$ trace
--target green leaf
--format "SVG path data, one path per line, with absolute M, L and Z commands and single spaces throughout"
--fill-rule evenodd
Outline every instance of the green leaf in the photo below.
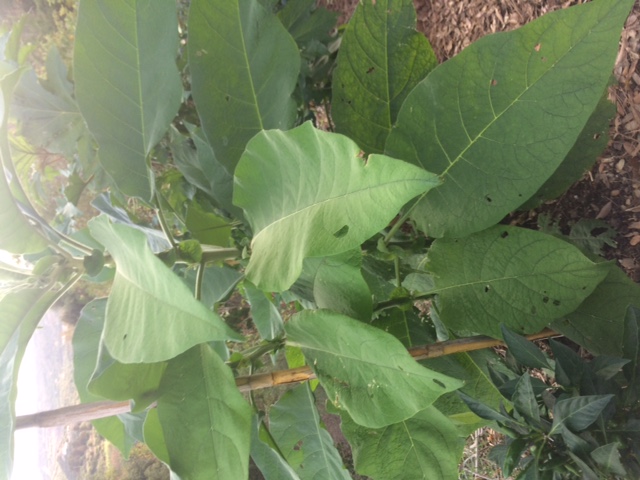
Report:
M 356 471 L 377 480 L 397 480 L 450 479 L 458 478 L 458 466 L 464 449 L 464 439 L 458 432 L 455 426 L 447 417 L 431 406 L 402 422 L 377 429 L 361 427 L 351 420 L 346 413 L 342 413 L 342 430 L 352 447 Z
M 156 457 L 166 464 L 169 464 L 170 460 L 163 431 L 161 425 L 157 408 L 153 409 L 149 409 L 144 424 L 144 441 Z
M 265 480 L 299 480 L 300 478 L 282 455 L 271 434 L 257 415 L 254 415 L 252 421 L 251 450 L 251 458 L 264 476 Z
M 18 356 L 20 332 L 16 331 L 5 343 L 4 347 L 0 354 L 0 466 L 0 479 L 5 480 L 10 480 L 12 477 L 14 449 L 14 443 L 15 403 L 17 388 L 17 372 L 19 364 Z
M 205 267 L 202 283 L 202 295 L 201 302 L 211 309 L 215 309 L 215 304 L 228 298 L 242 278 L 241 273 L 225 265 L 222 266 L 212 265 Z M 188 286 L 190 291 L 194 291 L 196 278 L 196 271 L 193 269 L 186 269 L 184 281 Z
M 620 356 L 623 350 L 625 317 L 628 305 L 640 305 L 640 285 L 634 282 L 618 267 L 612 267 L 604 281 L 598 285 L 591 295 L 573 312 L 563 318 L 552 323 L 551 327 L 585 348 L 594 354 L 607 354 Z
M 299 0 L 292 2 L 286 2 L 283 8 L 276 13 L 279 19 L 294 39 L 302 52 L 311 49 L 318 42 L 325 42 L 329 40 L 332 29 L 335 28 L 339 13 L 335 11 L 330 11 L 325 8 L 317 6 L 315 0 Z
M 521 376 L 516 385 L 514 393 L 511 400 L 515 409 L 531 424 L 535 427 L 540 427 L 541 423 L 540 418 L 540 414 L 538 405 L 528 372 Z
M 237 389 L 231 371 L 208 345 L 202 343 L 170 361 L 160 387 L 161 395 L 157 403 L 158 414 L 163 431 L 172 471 L 182 478 L 193 480 L 217 478 L 247 478 L 248 467 L 252 410 Z
M 104 400 L 104 397 L 89 392 L 88 385 L 97 362 L 106 309 L 107 298 L 100 298 L 90 302 L 83 308 L 74 331 L 72 342 L 73 348 L 74 380 L 81 403 L 89 403 Z M 120 450 L 126 458 L 136 441 L 127 432 L 124 425 L 119 416 L 91 421 L 93 425 L 100 434 Z
M 434 242 L 429 252 L 426 269 L 434 275 L 435 290 L 431 293 L 437 293 L 440 319 L 449 327 L 455 330 L 473 331 L 500 338 L 500 323 L 519 333 L 530 333 L 537 332 L 554 320 L 574 311 L 607 275 L 608 265 L 593 263 L 576 248 L 561 240 L 532 230 L 500 225 L 462 239 L 439 239 Z
M 314 129 L 309 122 L 288 132 L 272 131 L 260 133 L 249 142 L 235 172 L 234 203 L 243 209 L 253 229 L 252 254 L 246 273 L 248 278 L 261 289 L 280 292 L 291 286 L 302 271 L 303 258 L 338 254 L 353 249 L 385 227 L 407 201 L 437 185 L 435 176 L 416 167 L 381 155 L 372 155 L 366 160 L 359 157 L 359 147 L 347 137 Z
M 227 221 L 217 215 L 207 211 L 195 202 L 191 202 L 188 206 L 185 222 L 187 227 L 195 239 L 199 240 L 203 244 L 225 247 L 229 246 L 231 238 L 231 227 Z
M 605 245 L 612 247 L 617 247 L 615 239 L 618 233 L 605 222 L 597 219 L 580 219 L 576 224 L 572 226 L 569 237 L 570 241 L 587 254 L 600 255 Z
M 100 161 L 122 193 L 150 200 L 153 193 L 153 176 L 148 166 L 151 151 L 165 133 L 178 110 L 182 97 L 182 84 L 175 62 L 178 45 L 178 26 L 176 5 L 173 0 L 84 0 L 79 8 L 74 51 L 74 74 L 78 106 L 91 132 L 98 143 Z
M 565 427 L 569 429 L 573 432 L 579 432 L 587 428 L 594 422 L 615 396 L 611 394 L 609 395 L 594 395 L 574 397 L 557 401 L 553 409 L 553 423 L 550 433 L 550 435 Z
M 300 56 L 295 42 L 275 15 L 263 8 L 257 0 L 192 0 L 189 12 L 189 38 L 188 47 L 191 76 L 192 94 L 198 110 L 204 131 L 219 161 L 231 175 L 247 143 L 255 134 L 264 129 L 287 129 L 293 126 L 296 114 L 296 106 L 291 96 L 296 84 L 300 67 Z
M 325 308 L 366 322 L 370 321 L 372 314 L 372 297 L 369 288 L 362 275 L 361 270 L 362 255 L 360 249 L 355 249 L 341 254 L 325 257 L 306 258 L 303 263 L 303 269 L 300 277 L 291 289 L 305 299 L 314 301 L 318 308 Z
M 530 368 L 537 368 L 539 369 L 550 368 L 550 366 L 547 358 L 537 346 L 523 337 L 514 333 L 503 325 L 501 325 L 502 335 L 505 342 L 510 352 L 521 365 Z
M 568 154 L 553 174 L 524 205 L 518 209 L 526 210 L 535 208 L 544 201 L 558 197 L 567 190 L 570 186 L 581 178 L 585 171 L 589 170 L 606 147 L 609 139 L 609 123 L 616 113 L 616 107 L 608 98 L 609 88 L 605 88 L 598 104 Z
M 115 261 L 117 268 L 112 290 L 108 299 L 103 341 L 113 357 L 123 363 L 152 363 L 170 359 L 199 343 L 216 340 L 237 339 L 241 338 L 226 325 L 220 317 L 195 299 L 184 283 L 150 252 L 143 232 L 118 224 L 111 224 L 106 217 L 102 216 L 89 221 L 92 236 L 106 247 Z
M 457 393 L 461 399 L 465 402 L 469 409 L 479 417 L 488 420 L 498 422 L 502 424 L 509 424 L 515 421 L 510 417 L 505 415 L 483 403 L 468 395 L 459 390 Z
M 191 136 L 183 136 L 172 126 L 169 131 L 170 137 L 169 147 L 175 165 L 188 181 L 209 195 L 221 207 L 238 218 L 242 218 L 242 211 L 232 204 L 233 176 L 217 159 L 211 146 L 205 138 L 201 129 L 185 122 L 185 126 Z
M 289 464 L 299 476 L 301 480 L 350 480 L 350 475 L 343 465 L 342 460 L 329 434 L 322 426 L 313 394 L 308 384 L 303 384 L 290 390 L 270 409 L 269 416 L 270 431 L 275 442 L 278 446 Z
M 0 219 L 0 249 L 16 254 L 40 252 L 49 244 L 39 233 L 29 221 L 27 217 L 23 212 L 29 210 L 30 205 L 17 203 L 20 201 L 24 203 L 27 199 L 20 195 L 16 200 L 12 191 L 16 189 L 18 178 L 12 174 L 7 175 L 8 172 L 15 172 L 13 165 L 9 146 L 7 125 L 9 97 L 15 83 L 20 76 L 21 72 L 17 70 L 13 70 L 3 76 L 0 70 L 0 166 L 4 167 L 0 175 Z
M 0 478 L 8 480 L 11 476 L 11 472 L 13 461 L 13 433 L 15 417 L 15 402 L 17 394 L 17 387 L 18 371 L 28 342 L 41 319 L 57 298 L 57 292 L 38 288 L 26 288 L 5 295 L 0 301 L 0 312 L 2 312 L 2 320 L 0 324 L 0 466 Z
M 426 196 L 411 213 L 418 227 L 432 237 L 464 236 L 491 226 L 532 196 L 560 165 L 575 143 L 599 101 L 609 79 L 618 49 L 621 28 L 634 0 L 601 0 L 548 14 L 515 31 L 486 36 L 432 71 L 407 97 L 399 113 L 396 125 L 389 136 L 385 150 L 388 155 L 406 160 L 441 175 L 444 184 Z
M 12 105 L 12 113 L 20 123 L 20 133 L 26 137 L 30 144 L 45 148 L 47 152 L 62 154 L 69 159 L 78 152 L 77 143 L 80 138 L 85 135 L 90 135 L 73 96 L 73 86 L 67 78 L 67 69 L 59 54 L 57 48 L 53 47 L 48 54 L 46 63 L 47 81 L 39 80 L 33 70 L 26 71 L 16 88 Z
M 339 49 L 336 68 L 332 81 L 333 88 L 331 113 L 338 133 L 342 133 L 353 139 L 367 153 L 382 153 L 387 139 L 402 104 L 409 93 L 438 63 L 427 38 L 416 30 L 416 12 L 412 0 L 367 0 L 361 2 L 350 20 Z
M 488 368 L 488 364 L 495 364 L 495 369 L 505 370 L 495 353 L 489 350 L 483 350 L 474 352 L 460 353 L 422 361 L 420 363 L 426 367 L 464 381 L 464 385 L 459 391 L 496 410 L 504 399 L 500 391 L 491 381 Z M 480 427 L 478 417 L 469 415 L 469 410 L 465 404 L 455 392 L 441 396 L 434 405 L 443 413 L 458 423 L 461 429 L 470 428 L 475 429 Z
M 566 388 L 574 387 L 579 388 L 583 377 L 585 373 L 585 364 L 578 354 L 568 347 L 555 340 L 551 339 L 549 343 L 552 350 L 555 361 L 555 376 L 558 383 Z
M 244 282 L 244 286 L 247 299 L 251 306 L 251 313 L 252 319 L 261 337 L 266 340 L 272 340 L 284 336 L 284 323 L 276 305 L 270 299 L 271 295 L 263 292 L 249 282 Z
M 626 476 L 627 472 L 621 462 L 620 457 L 619 447 L 617 443 L 608 443 L 610 444 L 603 445 L 597 448 L 590 453 L 591 458 L 607 473 L 610 473 L 615 475 Z
M 98 352 L 97 363 L 87 386 L 89 391 L 95 395 L 113 400 L 120 401 L 132 399 L 135 403 L 136 410 L 146 407 L 155 400 L 162 376 L 166 368 L 166 362 L 150 363 L 121 363 L 113 359 L 102 343 Z
M 416 363 L 397 339 L 378 329 L 336 313 L 321 310 L 299 312 L 286 325 L 288 344 L 301 347 L 305 357 L 336 407 L 346 410 L 356 423 L 373 428 L 377 428 L 403 421 L 432 404 L 438 397 L 463 386 L 460 381 L 430 370 Z

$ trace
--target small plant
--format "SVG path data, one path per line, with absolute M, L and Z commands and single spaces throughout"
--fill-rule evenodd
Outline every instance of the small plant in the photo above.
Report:
M 550 359 L 532 343 L 503 327 L 504 340 L 510 351 L 512 373 L 490 369 L 493 382 L 504 396 L 507 407 L 501 404 L 499 411 L 459 393 L 471 410 L 479 416 L 497 424 L 500 430 L 510 437 L 506 444 L 494 447 L 490 455 L 500 466 L 504 475 L 508 476 L 518 469 L 517 478 L 527 479 L 582 478 L 637 478 L 640 474 L 640 456 L 637 448 L 640 420 L 640 411 L 638 407 L 638 367 L 640 343 L 638 319 L 640 312 L 636 307 L 629 307 L 625 322 L 626 339 L 623 352 L 625 357 L 599 356 L 586 360 L 561 342 L 549 340 L 554 359 Z M 546 381 L 522 372 L 523 368 L 539 369 L 549 375 Z
M 640 289 L 619 269 L 581 248 L 599 248 L 608 237 L 594 240 L 591 226 L 576 232 L 577 246 L 547 233 L 499 224 L 509 212 L 557 194 L 567 188 L 600 153 L 612 110 L 605 97 L 622 27 L 634 0 L 598 0 L 547 15 L 518 30 L 483 38 L 449 61 L 438 66 L 427 39 L 416 31 L 412 0 L 363 0 L 339 39 L 329 35 L 335 17 L 308 1 L 196 0 L 177 6 L 175 0 L 80 0 L 71 71 L 53 49 L 46 63 L 46 78 L 38 78 L 25 62 L 17 27 L 0 42 L 1 132 L 0 247 L 29 261 L 25 268 L 7 267 L 0 334 L 1 479 L 10 476 L 17 370 L 29 338 L 44 313 L 79 280 L 109 285 L 109 295 L 85 305 L 74 334 L 75 380 L 82 403 L 108 400 L 130 402 L 131 413 L 94 421 L 97 430 L 126 454 L 139 440 L 182 479 L 247 478 L 250 457 L 266 478 L 348 478 L 348 471 L 318 415 L 312 383 L 301 384 L 261 411 L 250 394 L 251 381 L 239 375 L 285 358 L 290 368 L 310 368 L 325 391 L 351 445 L 357 473 L 375 478 L 456 478 L 465 436 L 488 421 L 473 413 L 457 395 L 497 411 L 505 385 L 491 383 L 486 365 L 497 357 L 490 351 L 466 352 L 416 362 L 406 348 L 478 334 L 501 338 L 500 324 L 519 334 L 535 333 L 549 326 L 597 354 L 621 355 L 625 348 L 625 316 L 628 304 L 640 304 Z M 69 165 L 62 220 L 55 229 L 33 207 L 30 174 L 35 148 L 65 157 Z M 253 329 L 242 329 L 218 313 L 221 304 L 242 295 L 250 307 Z M 325 101 L 330 87 L 333 133 L 313 126 L 313 106 Z M 585 413 L 556 431 L 564 440 L 591 426 Z M 88 200 L 99 215 L 80 228 L 73 221 Z M 570 451 L 593 470 L 603 464 Z M 527 376 L 517 382 L 518 391 L 534 387 Z M 525 470 L 556 460 L 540 457 Z M 607 395 L 599 412 L 615 400 Z M 521 395 L 532 406 L 536 397 Z

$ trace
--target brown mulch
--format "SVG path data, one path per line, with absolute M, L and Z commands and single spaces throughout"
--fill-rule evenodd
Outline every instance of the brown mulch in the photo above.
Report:
M 564 227 L 582 219 L 602 219 L 617 231 L 617 247 L 606 252 L 608 258 L 615 259 L 634 281 L 640 281 L 640 27 L 640 0 L 635 5 L 622 33 L 619 53 L 614 71 L 619 83 L 610 89 L 610 97 L 617 105 L 617 115 L 611 125 L 609 145 L 592 169 L 560 198 L 547 203 L 537 210 L 521 216 L 520 221 L 529 223 L 542 211 Z M 439 61 L 445 61 L 482 36 L 492 33 L 514 29 L 548 12 L 588 1 L 583 0 L 459 0 L 414 0 L 418 19 L 418 29 L 427 35 Z M 360 0 L 318 0 L 319 4 L 341 13 L 340 22 L 347 21 Z

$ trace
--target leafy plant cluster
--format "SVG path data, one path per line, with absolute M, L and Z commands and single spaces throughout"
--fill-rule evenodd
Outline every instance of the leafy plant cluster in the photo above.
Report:
M 504 372 L 490 368 L 491 379 L 511 407 L 509 411 L 501 403 L 499 411 L 480 403 L 464 394 L 460 394 L 471 410 L 481 417 L 494 422 L 511 438 L 506 444 L 495 447 L 490 455 L 500 466 L 504 475 L 508 476 L 518 467 L 520 472 L 517 478 L 636 478 L 640 473 L 640 457 L 638 449 L 638 353 L 640 348 L 638 333 L 638 309 L 630 306 L 625 321 L 625 339 L 622 357 L 603 355 L 586 361 L 573 350 L 562 343 L 553 339 L 549 342 L 553 356 L 552 360 L 533 343 L 503 327 L 504 340 L 509 349 L 511 372 Z M 553 379 L 553 384 L 522 372 L 526 368 L 548 373 L 545 379 Z
M 499 223 L 511 210 L 532 206 L 565 190 L 603 150 L 612 107 L 605 98 L 622 26 L 633 0 L 601 0 L 549 14 L 515 31 L 486 37 L 439 66 L 427 40 L 415 30 L 415 12 L 411 0 L 364 0 L 339 38 L 334 31 L 335 16 L 310 1 L 192 0 L 187 7 L 172 0 L 81 0 L 79 7 L 71 72 L 54 49 L 48 56 L 45 79 L 26 66 L 17 28 L 2 38 L 0 69 L 1 105 L 0 248 L 27 259 L 28 267 L 3 266 L 2 325 L 0 332 L 0 450 L 3 479 L 10 477 L 17 371 L 26 345 L 43 314 L 80 279 L 110 286 L 109 295 L 86 304 L 74 333 L 75 381 L 83 404 L 105 399 L 131 402 L 131 413 L 94 421 L 99 432 L 125 453 L 141 441 L 181 479 L 246 478 L 250 457 L 266 478 L 349 478 L 348 473 L 316 409 L 312 382 L 292 388 L 262 413 L 251 395 L 243 396 L 237 385 L 254 386 L 239 375 L 284 357 L 290 368 L 309 366 L 326 393 L 352 448 L 357 472 L 375 478 L 455 478 L 466 435 L 488 422 L 477 405 L 498 411 L 512 377 L 489 351 L 467 352 L 416 362 L 406 348 L 477 334 L 502 337 L 501 325 L 523 335 L 549 326 L 596 354 L 624 356 L 626 307 L 640 302 L 640 290 L 621 270 L 593 254 L 607 237 L 594 239 L 591 223 L 567 238 Z M 69 163 L 66 197 L 70 221 L 49 224 L 33 207 L 29 178 L 35 148 L 66 157 Z M 534 382 L 517 380 L 512 412 L 502 409 L 499 421 L 523 437 L 510 444 L 536 446 L 535 435 L 577 439 L 590 424 L 587 413 L 548 431 L 540 413 L 536 431 L 524 430 L 522 403 L 538 408 L 539 398 L 525 392 Z M 216 311 L 236 291 L 249 301 L 257 338 L 245 338 Z M 330 93 L 334 132 L 319 130 L 310 119 Z M 605 468 L 599 460 L 570 449 L 575 474 Z M 84 227 L 73 220 L 84 196 L 99 213 Z M 524 466 L 530 479 L 549 461 L 541 456 Z M 428 319 L 414 306 L 419 299 L 430 303 Z M 512 446 L 504 469 L 516 467 L 516 448 Z M 284 303 L 296 313 L 285 321 L 278 307 Z M 567 392 L 578 385 L 556 378 Z M 575 390 L 576 402 L 584 402 L 586 390 Z

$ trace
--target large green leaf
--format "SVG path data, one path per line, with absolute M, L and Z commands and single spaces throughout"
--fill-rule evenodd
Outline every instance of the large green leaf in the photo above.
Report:
M 559 166 L 572 147 L 596 106 L 609 79 L 618 49 L 620 30 L 634 0 L 599 0 L 548 14 L 515 31 L 487 36 L 473 44 L 457 56 L 438 67 L 408 95 L 399 113 L 396 126 L 388 137 L 385 153 L 409 161 L 441 175 L 445 184 L 425 197 L 412 213 L 420 228 L 432 237 L 463 236 L 489 227 L 532 196 Z
M 438 295 L 438 307 L 440 318 L 447 326 L 455 330 L 476 332 L 501 338 L 500 322 L 510 329 L 519 333 L 530 333 L 537 332 L 554 320 L 574 311 L 607 275 L 609 264 L 596 264 L 583 255 L 577 248 L 559 239 L 536 231 L 499 225 L 463 239 L 440 239 L 434 242 L 429 252 L 426 269 L 434 275 L 435 289 L 431 292 Z
M 160 387 L 162 394 L 157 403 L 158 414 L 163 431 L 172 471 L 184 479 L 192 480 L 218 478 L 242 479 L 247 477 L 249 456 L 252 410 L 238 391 L 231 371 L 208 345 L 204 344 L 195 347 L 170 361 Z
M 224 165 L 228 173 L 232 174 L 247 142 L 258 132 L 264 129 L 287 129 L 294 125 L 296 106 L 291 96 L 295 86 L 300 68 L 300 58 L 295 42 L 275 15 L 264 9 L 257 0 L 192 0 L 189 12 L 189 65 L 191 73 L 192 94 L 200 116 L 205 134 L 212 146 L 218 161 Z
M 640 285 L 634 282 L 618 267 L 612 267 L 605 279 L 581 305 L 572 313 L 552 323 L 551 327 L 595 354 L 621 355 L 623 351 L 624 327 L 625 316 L 629 305 L 640 305 Z
M 282 455 L 271 434 L 267 429 L 264 423 L 257 414 L 253 416 L 252 423 L 251 448 L 251 458 L 260 470 L 266 480 L 300 480 L 300 478 Z
M 178 23 L 175 0 L 83 0 L 79 8 L 74 51 L 74 73 L 78 106 L 91 132 L 100 146 L 99 157 L 104 168 L 111 176 L 122 193 L 150 200 L 153 193 L 153 176 L 148 166 L 148 155 L 167 130 L 179 107 L 182 97 L 182 84 L 175 62 L 178 46 Z
M 116 262 L 117 270 L 107 307 L 103 341 L 112 357 L 124 363 L 149 363 L 167 360 L 202 342 L 241 338 L 226 325 L 220 317 L 195 299 L 184 283 L 151 253 L 143 233 L 123 225 L 112 224 L 105 216 L 92 219 L 89 225 L 93 237 L 104 245 Z
M 0 163 L 3 168 L 0 177 L 0 223 L 0 249 L 19 254 L 37 252 L 43 250 L 47 245 L 46 241 L 30 223 L 23 211 L 28 205 L 19 205 L 12 192 L 11 184 L 19 182 L 14 174 L 7 176 L 7 172 L 15 172 L 12 161 L 10 151 L 7 126 L 9 97 L 20 75 L 21 71 L 13 70 L 3 75 L 0 70 Z M 26 201 L 21 195 L 17 200 Z
M 385 227 L 407 201 L 437 185 L 438 181 L 434 175 L 407 163 L 380 155 L 372 155 L 367 159 L 360 158 L 358 145 L 346 137 L 317 130 L 308 122 L 288 132 L 275 131 L 261 132 L 249 142 L 235 172 L 234 203 L 243 209 L 253 229 L 252 254 L 246 273 L 248 278 L 261 289 L 275 291 L 287 290 L 300 274 L 304 258 L 337 254 L 359 247 L 361 243 Z
M 572 148 L 560 165 L 553 174 L 524 205 L 518 208 L 522 210 L 534 208 L 544 201 L 558 197 L 582 176 L 595 162 L 606 147 L 609 139 L 608 133 L 610 122 L 616 113 L 616 107 L 608 98 L 609 90 L 606 88 L 600 100 Z
M 556 402 L 553 408 L 553 423 L 549 435 L 559 431 L 564 427 L 568 428 L 573 432 L 577 433 L 583 430 L 596 421 L 599 416 L 615 397 L 611 394 L 609 395 L 596 395 L 582 396 L 563 399 Z
M 0 479 L 9 480 L 13 462 L 13 432 L 15 417 L 15 411 L 14 406 L 17 394 L 17 386 L 18 370 L 28 342 L 41 319 L 57 298 L 57 292 L 49 290 L 36 288 L 27 288 L 5 295 L 0 301 L 0 309 L 2 313 L 0 333 L 0 466 Z
M 267 340 L 272 340 L 283 336 L 284 332 L 284 324 L 282 318 L 278 309 L 272 300 L 271 295 L 258 289 L 249 282 L 245 282 L 244 286 L 246 297 L 251 306 L 251 313 L 252 319 L 261 337 Z
M 366 0 L 361 2 L 350 20 L 342 41 L 337 60 L 337 67 L 332 80 L 333 88 L 331 113 L 338 132 L 343 133 L 358 143 L 366 152 L 381 153 L 402 104 L 409 93 L 437 64 L 435 55 L 426 37 L 415 30 L 416 22 L 415 8 L 411 0 Z
M 379 329 L 330 311 L 304 311 L 296 315 L 286 326 L 288 344 L 301 347 L 307 361 L 316 374 L 334 405 L 349 412 L 350 416 L 360 425 L 377 428 L 406 420 L 430 405 L 440 396 L 461 387 L 460 381 L 425 368 L 414 361 L 400 341 Z
M 100 298 L 92 301 L 84 307 L 74 331 L 72 343 L 73 347 L 74 381 L 81 402 L 88 403 L 104 400 L 104 397 L 89 392 L 88 384 L 97 363 L 101 337 L 103 329 L 107 298 Z M 128 456 L 129 452 L 136 441 L 128 435 L 121 420 L 117 416 L 92 421 L 93 425 L 100 434 L 120 450 L 124 456 Z
M 12 107 L 12 113 L 20 122 L 20 133 L 25 136 L 32 145 L 44 147 L 48 152 L 61 154 L 69 158 L 78 151 L 77 144 L 80 137 L 89 134 L 87 128 L 73 96 L 73 84 L 67 80 L 67 69 L 58 51 L 54 46 L 48 55 L 46 64 L 47 70 L 47 81 L 39 80 L 33 70 L 27 71 L 23 76 L 15 91 Z
M 211 146 L 205 138 L 201 129 L 185 122 L 185 127 L 189 131 L 189 136 L 183 136 L 172 126 L 170 130 L 170 148 L 175 165 L 188 181 L 202 190 L 217 202 L 220 206 L 236 217 L 242 218 L 242 211 L 232 204 L 233 180 L 233 172 L 229 172 L 218 160 Z
M 351 477 L 344 467 L 340 456 L 334 445 L 330 435 L 322 426 L 313 394 L 308 384 L 303 384 L 289 391 L 270 409 L 269 416 L 270 431 L 275 442 L 288 462 L 302 480 L 347 480 Z
M 366 322 L 370 321 L 372 314 L 372 298 L 370 290 L 361 273 L 361 266 L 362 256 L 361 251 L 357 249 L 333 256 L 308 258 L 304 260 L 302 274 L 292 288 L 294 292 L 307 300 L 314 301 L 318 308 L 325 308 Z
M 419 362 L 428 368 L 454 377 L 465 382 L 460 391 L 495 409 L 499 408 L 500 403 L 504 402 L 504 398 L 490 377 L 488 366 L 498 369 L 505 369 L 501 360 L 493 351 L 485 350 L 472 352 L 460 353 Z M 441 412 L 446 415 L 458 425 L 459 430 L 466 434 L 470 434 L 474 430 L 480 427 L 478 417 L 470 412 L 466 405 L 460 398 L 456 391 L 439 398 L 434 405 Z
M 17 382 L 17 378 L 15 374 L 17 370 L 16 359 L 18 355 L 18 346 L 19 332 L 15 332 L 7 341 L 4 348 L 0 354 L 0 466 L 0 480 L 10 480 L 12 476 L 14 449 L 14 433 L 15 411 L 14 407 L 16 394 Z
M 460 435 L 454 424 L 434 407 L 431 406 L 402 422 L 378 429 L 369 429 L 358 425 L 349 418 L 347 414 L 342 413 L 342 430 L 352 447 L 355 466 L 358 473 L 380 480 L 393 480 L 454 479 L 458 478 L 458 464 L 461 458 L 464 446 L 464 437 Z

